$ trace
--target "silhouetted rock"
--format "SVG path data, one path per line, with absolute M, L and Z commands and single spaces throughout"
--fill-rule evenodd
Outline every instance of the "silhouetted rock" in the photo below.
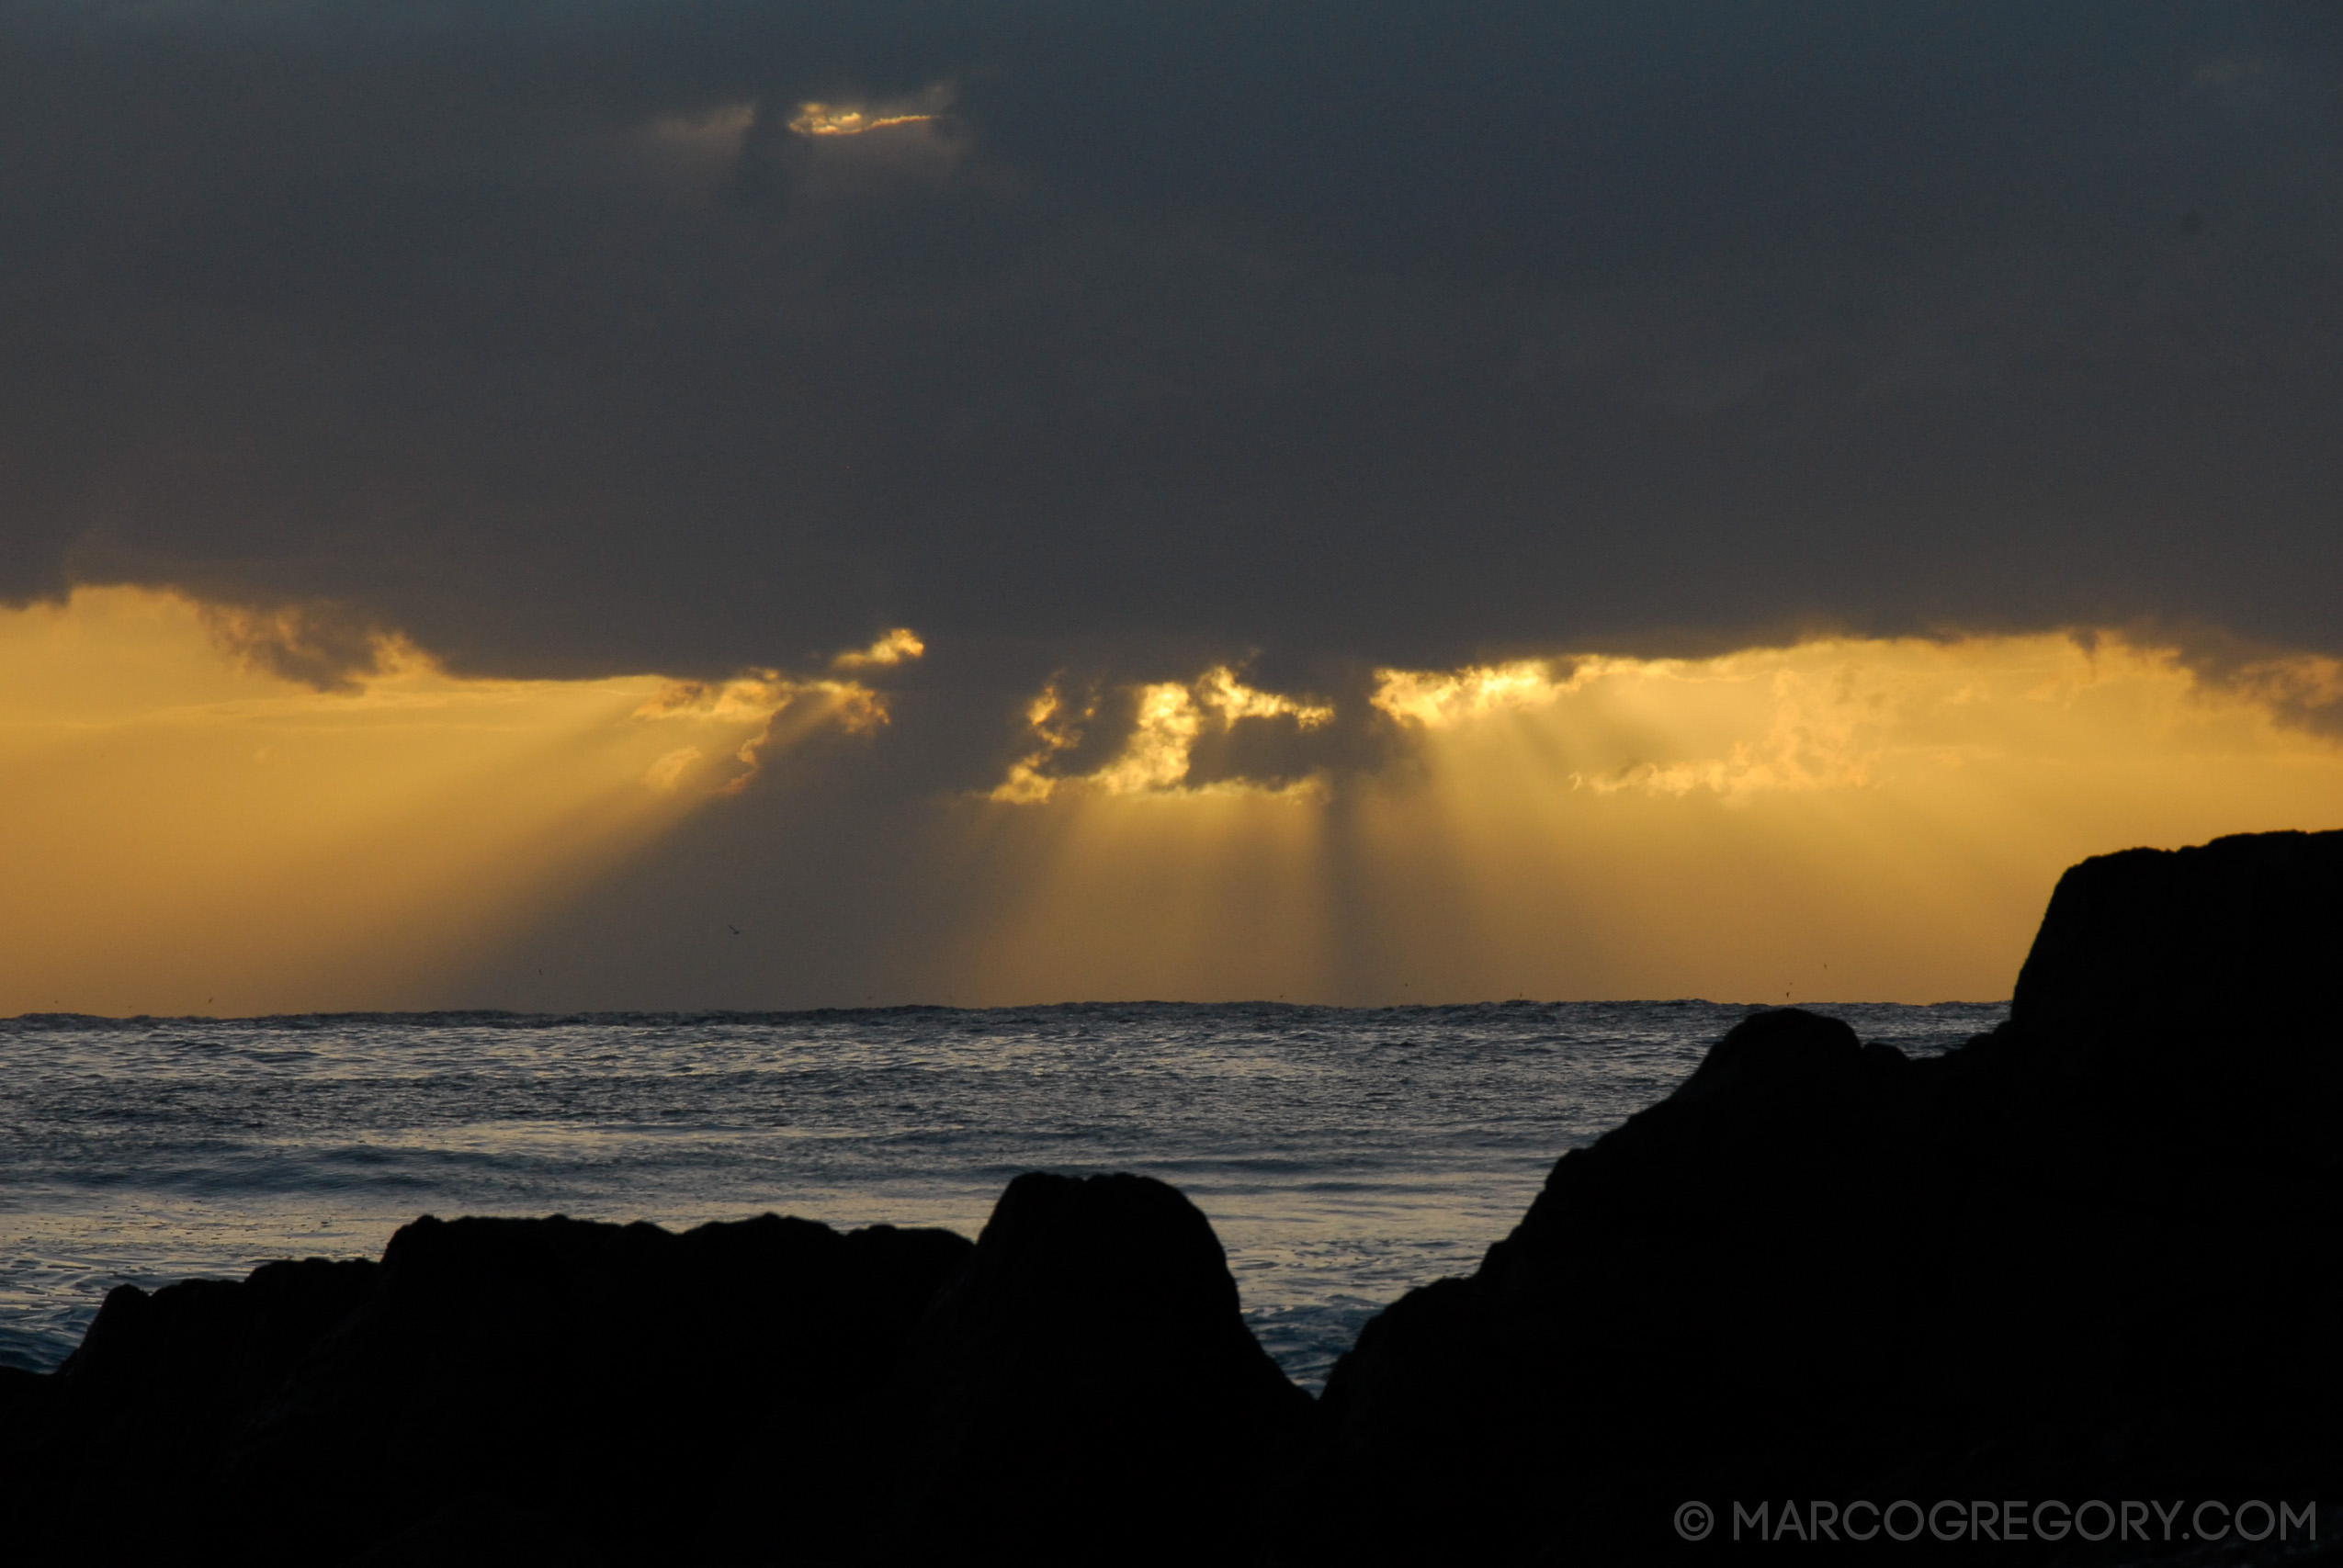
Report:
M 24 1561 L 98 1559 L 109 1544 L 175 1540 L 184 1549 L 191 1526 L 216 1511 L 210 1476 L 221 1442 L 255 1417 L 328 1330 L 365 1297 L 379 1273 L 374 1262 L 312 1259 L 266 1264 L 239 1283 L 197 1279 L 151 1293 L 127 1283 L 110 1292 L 80 1347 L 53 1375 L 25 1381 L 20 1397 L 0 1411 L 0 1472 L 7 1476 L 17 1550 Z
M 900 1560 L 1083 1564 L 1224 1563 L 1253 1561 L 1265 1485 L 1310 1415 L 1310 1399 L 1286 1379 L 1246 1328 L 1222 1248 L 1203 1214 L 1172 1186 L 1129 1174 L 1075 1179 L 1031 1173 L 1014 1180 L 997 1203 L 969 1266 L 953 1280 L 919 1327 L 882 1412 L 897 1436 L 884 1473 L 882 1554 Z
M 876 1228 L 842 1235 L 814 1222 L 768 1216 L 685 1232 L 567 1220 L 421 1219 L 395 1234 L 380 1264 L 270 1264 L 241 1282 L 191 1280 L 153 1293 L 118 1289 L 74 1359 L 0 1418 L 0 1459 L 41 1480 L 51 1507 L 30 1510 L 25 1560 L 85 1562 L 186 1553 L 191 1542 L 233 1542 L 240 1562 L 336 1563 L 379 1547 L 390 1561 L 433 1561 L 469 1540 L 490 1556 L 523 1535 L 562 1561 L 692 1561 L 710 1533 L 755 1536 L 736 1516 L 746 1509 L 770 1531 L 753 1555 L 777 1559 L 797 1549 L 792 1528 L 826 1529 L 829 1499 L 792 1498 L 789 1477 L 764 1476 L 754 1498 L 710 1500 L 712 1480 L 772 1422 L 834 1423 L 849 1401 L 879 1386 L 912 1323 L 971 1245 L 950 1233 Z
M 2343 1172 L 2335 1113 L 2343 1101 L 2343 1050 L 2338 1050 L 2338 976 L 2343 976 L 2343 833 L 2242 835 L 2180 851 L 2134 850 L 2086 861 L 2063 875 L 2014 991 L 2009 1032 L 2025 1046 L 2025 1069 L 2066 1109 L 2081 1100 L 2094 1115 L 2116 1115 L 2190 1142 L 2219 1141 L 2225 1156 L 2251 1164 L 2308 1164 Z
M 1326 1499 L 1286 1534 L 1296 1557 L 1330 1562 L 1699 1561 L 1726 1548 L 1721 1538 L 1688 1544 L 1674 1528 L 1680 1503 L 1741 1504 L 1959 1499 L 2333 1498 L 2343 1490 L 2343 1184 L 2336 1177 L 2343 1036 L 2334 994 L 2343 961 L 2343 834 L 2273 835 L 2087 861 L 2061 880 L 2004 1028 L 1943 1057 L 1913 1061 L 1797 1009 L 1759 1013 L 1736 1027 L 1673 1095 L 1557 1165 L 1527 1216 L 1472 1275 L 1413 1292 L 1369 1325 L 1330 1378 L 1307 1492 Z M 1969 1560 L 2140 1558 L 2139 1540 L 2099 1548 L 2069 1537 L 1963 1543 Z
M 2261 1036 L 2271 1050 L 2290 1050 L 2301 1036 L 2334 1038 L 2337 960 L 2343 952 L 2343 832 L 2280 832 L 2230 837 L 2179 851 L 2136 849 L 2084 861 L 2062 875 L 2015 987 L 2011 1021 L 2049 1040 L 2085 1043 L 2168 1036 Z

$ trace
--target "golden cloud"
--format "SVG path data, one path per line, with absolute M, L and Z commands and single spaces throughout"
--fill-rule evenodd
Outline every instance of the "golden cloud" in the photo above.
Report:
M 870 734 L 889 724 L 890 716 L 885 694 L 855 680 L 831 677 L 796 679 L 771 669 L 751 671 L 725 682 L 670 681 L 636 710 L 636 718 L 657 722 L 691 721 L 757 725 L 756 731 L 742 740 L 731 755 L 746 769 L 718 786 L 718 794 L 738 794 L 757 774 L 762 753 L 775 743 L 793 742 L 826 726 L 852 734 Z M 831 660 L 833 671 L 891 667 L 923 655 L 924 644 L 910 628 L 895 628 L 866 649 L 841 653 Z M 679 764 L 659 787 L 673 789 L 684 764 Z
M 799 104 L 798 114 L 786 123 L 789 130 L 800 136 L 814 139 L 855 137 L 894 127 L 929 124 L 949 108 L 952 94 L 949 85 L 938 84 L 913 96 L 877 104 L 836 104 L 809 101 Z
M 1070 787 L 1115 795 L 1185 793 L 1230 788 L 1262 789 L 1263 785 L 1241 782 L 1198 784 L 1191 782 L 1193 756 L 1199 739 L 1213 732 L 1225 733 L 1242 721 L 1284 718 L 1304 732 L 1331 723 L 1336 712 L 1330 705 L 1256 689 L 1244 684 L 1230 667 L 1219 664 L 1190 682 L 1149 682 L 1125 690 L 1133 712 L 1128 735 L 1114 756 L 1084 773 L 1064 773 L 1057 764 L 1080 747 L 1091 727 L 1099 722 L 1105 705 L 1098 691 L 1074 700 L 1056 681 L 1030 704 L 1025 717 L 1035 746 L 1013 763 L 990 798 L 1012 804 L 1035 804 Z M 1279 794 L 1311 786 L 1307 780 L 1272 786 Z

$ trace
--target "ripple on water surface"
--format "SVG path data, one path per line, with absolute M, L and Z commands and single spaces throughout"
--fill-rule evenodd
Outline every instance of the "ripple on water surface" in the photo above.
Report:
M 45 1369 L 69 1353 L 111 1285 L 239 1275 L 271 1257 L 376 1257 L 393 1228 L 421 1213 L 551 1213 L 684 1225 L 775 1210 L 839 1224 L 944 1224 L 974 1235 L 1002 1185 L 1023 1169 L 1143 1171 L 1180 1185 L 1219 1231 L 1253 1328 L 1287 1371 L 1314 1387 L 1367 1316 L 1409 1286 L 1470 1269 L 1526 1208 L 1553 1161 L 1667 1092 L 1749 1008 L 1693 1001 L 1365 1010 L 1159 1004 L 974 1010 L 934 1009 L 782 1015 L 342 1015 L 229 1021 L 32 1017 L 0 1024 L 0 1362 Z M 1912 1053 L 1937 1052 L 1999 1022 L 2007 1005 L 1820 1007 Z

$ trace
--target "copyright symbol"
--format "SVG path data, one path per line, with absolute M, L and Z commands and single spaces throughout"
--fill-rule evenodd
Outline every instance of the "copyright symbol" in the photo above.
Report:
M 1705 1503 L 1694 1500 L 1682 1503 L 1675 1512 L 1674 1520 L 1675 1529 L 1681 1537 L 1689 1541 L 1696 1541 L 1705 1539 L 1714 1529 L 1715 1514 Z

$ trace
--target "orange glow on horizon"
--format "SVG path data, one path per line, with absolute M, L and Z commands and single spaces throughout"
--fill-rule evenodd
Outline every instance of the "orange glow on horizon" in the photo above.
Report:
M 769 761 L 819 732 L 860 738 L 820 766 L 876 752 L 891 722 L 884 694 L 862 682 L 927 651 L 901 628 L 807 675 L 753 669 L 726 681 L 458 679 L 396 639 L 377 643 L 374 673 L 321 691 L 239 659 L 238 624 L 169 594 L 105 589 L 0 615 L 0 1010 L 178 1014 L 494 1005 L 665 1007 L 1275 998 L 1364 1003 L 1701 996 L 1724 1001 L 1989 999 L 2006 996 L 2057 873 L 2086 854 L 2268 829 L 2343 826 L 2343 745 L 2281 720 L 2315 708 L 2337 681 L 2333 661 L 2303 659 L 2213 687 L 2161 650 L 2049 635 L 1942 642 L 1837 639 L 1693 660 L 1580 657 L 1379 675 L 1367 715 L 1251 686 L 1230 666 L 1120 693 L 1053 686 L 1031 700 L 1025 742 L 996 789 L 850 811 Z M 864 911 L 820 957 L 766 936 L 789 908 L 823 922 L 850 905 Z M 749 852 L 793 836 L 842 848 L 829 886 Z M 573 978 L 538 980 L 527 942 L 575 912 L 558 950 Z M 686 839 L 700 848 L 680 879 L 625 880 Z M 698 940 L 719 898 L 751 936 Z
M 571 897 L 711 796 L 735 787 L 755 770 L 758 752 L 824 724 L 866 728 L 886 721 L 881 699 L 843 679 L 791 682 L 768 671 L 711 689 L 640 677 L 567 682 L 458 679 L 396 640 L 377 645 L 377 670 L 345 690 L 316 690 L 252 666 L 224 642 L 219 617 L 168 593 L 79 590 L 69 603 L 0 613 L 0 1015 L 40 1010 L 171 1014 L 446 1006 L 435 985 L 532 907 Z
M 955 995 L 998 1002 L 1147 996 L 1392 1002 L 1693 996 L 1743 1001 L 1994 999 L 2007 995 L 2056 875 L 2078 858 L 2139 844 L 2179 845 L 2238 831 L 2343 826 L 2343 747 L 2277 721 L 2264 682 L 2209 688 L 2166 651 L 2045 635 L 1945 642 L 1836 639 L 1701 660 L 1560 659 L 1446 671 L 1381 671 L 1375 703 L 1413 742 L 1412 764 L 1300 789 L 1184 791 L 1173 768 L 1154 767 L 1143 791 L 1110 787 L 1149 740 L 1144 722 L 1125 758 L 1056 795 L 1003 784 L 990 808 L 1036 818 L 995 820 L 986 831 L 1029 845 L 1013 915 L 969 937 L 954 976 Z M 2308 660 L 2286 680 L 2293 692 L 2333 684 L 2333 661 Z M 1225 919 L 1199 920 L 1199 896 Z

